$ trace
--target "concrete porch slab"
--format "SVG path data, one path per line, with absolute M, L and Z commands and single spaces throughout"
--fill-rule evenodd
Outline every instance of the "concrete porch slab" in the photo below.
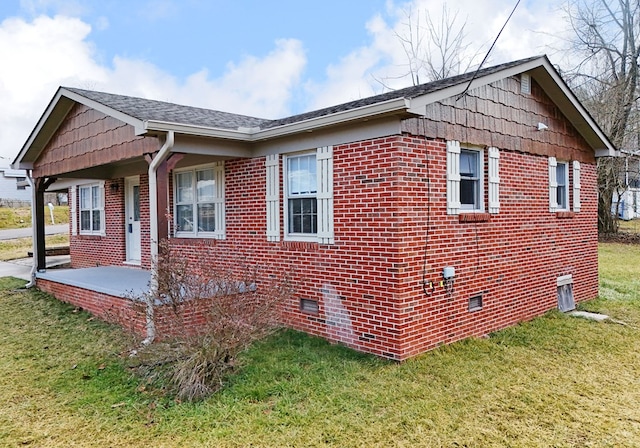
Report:
M 114 266 L 102 266 L 98 267 L 73 269 L 53 269 L 37 273 L 37 278 L 81 288 L 117 297 L 128 298 L 137 298 L 149 290 L 151 275 L 150 271 L 137 268 Z

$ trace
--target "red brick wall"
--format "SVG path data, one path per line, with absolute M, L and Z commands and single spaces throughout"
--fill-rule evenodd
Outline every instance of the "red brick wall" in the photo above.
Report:
M 585 300 L 597 296 L 596 172 L 593 164 L 581 163 L 582 211 L 563 218 L 548 211 L 548 157 L 500 149 L 500 213 L 483 222 L 461 222 L 459 217 L 446 214 L 446 142 L 410 136 L 395 136 L 334 147 L 334 204 L 335 245 L 266 240 L 265 181 L 264 158 L 226 161 L 226 240 L 171 239 L 172 248 L 203 267 L 226 257 L 266 265 L 266 275 L 292 274 L 296 294 L 286 306 L 285 319 L 289 326 L 374 354 L 401 360 L 437 346 L 471 336 L 479 336 L 539 315 L 556 306 L 556 280 L 559 275 L 573 274 L 575 300 Z M 72 253 L 75 265 L 120 264 L 124 259 L 123 215 L 123 187 L 112 196 L 107 182 L 107 238 L 72 237 Z M 438 283 L 445 265 L 457 269 L 453 294 L 448 294 Z M 319 300 L 319 315 L 303 314 L 299 309 L 299 297 Z M 469 297 L 482 293 L 483 309 L 469 312 Z M 422 291 L 423 272 L 426 280 L 436 282 L 435 290 Z M 148 235 L 143 237 L 143 256 L 148 263 Z M 148 209 L 143 215 L 142 228 L 148 228 Z
M 500 214 L 490 216 L 489 222 L 461 223 L 458 216 L 446 215 L 446 151 L 444 141 L 398 136 L 334 147 L 335 245 L 281 241 L 275 244 L 266 241 L 264 158 L 226 162 L 226 241 L 172 239 L 172 246 L 195 263 L 215 263 L 223 253 L 268 265 L 272 275 L 288 272 L 296 279 L 296 296 L 286 308 L 287 323 L 294 327 L 358 349 L 396 359 L 403 359 L 439 345 L 471 336 L 479 336 L 532 317 L 556 306 L 556 280 L 559 275 L 573 274 L 576 301 L 597 296 L 597 254 L 595 166 L 582 163 L 582 211 L 569 218 L 559 218 L 548 210 L 548 157 L 523 154 L 503 149 L 500 153 Z M 439 286 L 425 294 L 421 285 L 426 258 L 425 279 L 439 282 L 444 266 L 456 267 L 455 291 L 449 295 Z M 320 311 L 316 317 L 298 310 L 298 298 L 318 299 Z M 483 310 L 468 312 L 468 298 L 483 293 Z
M 146 323 L 145 304 L 141 302 L 134 302 L 127 298 L 123 298 L 88 290 L 43 279 L 38 279 L 37 284 L 39 289 L 53 295 L 59 299 L 78 307 L 108 322 L 117 324 L 142 338 L 146 337 Z M 172 308 L 168 305 L 155 308 L 156 317 L 155 321 L 157 336 L 156 340 L 160 340 L 168 336 L 179 334 L 190 328 L 197 328 L 206 322 L 206 310 L 210 309 L 207 301 L 192 301 L 182 308 L 180 321 L 178 322 Z
M 79 228 L 80 213 L 78 200 L 76 206 L 76 215 L 78 219 L 78 229 L 77 235 L 70 235 L 70 253 L 73 268 L 90 267 L 112 265 L 120 265 L 126 261 L 126 247 L 124 199 L 125 195 L 124 179 L 105 181 L 105 235 L 80 235 Z M 142 268 L 150 268 L 150 245 L 149 222 L 148 175 L 140 175 L 140 196 Z

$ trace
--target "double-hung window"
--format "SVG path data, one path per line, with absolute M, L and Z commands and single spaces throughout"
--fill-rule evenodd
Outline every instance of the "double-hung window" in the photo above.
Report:
M 80 230 L 80 234 L 104 234 L 105 230 L 104 221 L 104 187 L 102 183 L 97 184 L 83 185 L 79 187 Z
M 447 213 L 451 215 L 459 215 L 460 213 L 479 212 L 485 212 L 485 188 L 484 184 L 485 172 L 484 149 L 461 148 L 459 141 L 448 141 L 446 145 L 447 153 Z M 492 214 L 498 214 L 500 209 L 499 192 L 499 161 L 500 157 L 498 148 L 488 147 L 488 211 Z
M 559 211 L 563 212 L 568 211 L 579 212 L 581 208 L 581 197 L 580 193 L 581 189 L 580 175 L 581 167 L 580 162 L 576 161 L 571 162 L 572 171 L 569 170 L 570 166 L 569 162 L 559 161 L 554 157 L 549 157 L 548 163 L 549 167 L 549 211 L 554 212 Z M 570 203 L 570 191 L 572 192 L 573 199 Z M 570 179 L 570 173 L 572 173 L 572 177 Z
M 211 166 L 198 167 L 193 169 L 177 171 L 174 175 L 175 221 L 176 236 L 183 237 L 195 237 L 224 238 L 225 233 L 224 204 L 224 166 L 222 162 Z
M 286 157 L 286 177 L 287 207 L 287 230 L 289 235 L 304 236 L 312 236 L 317 233 L 318 223 L 317 198 L 317 170 L 316 153 L 292 156 Z
M 568 180 L 569 182 L 568 169 L 568 163 L 564 162 L 557 162 L 556 171 L 556 181 L 557 185 L 556 190 L 556 195 L 557 205 L 559 210 L 568 210 L 569 199 Z
M 461 149 L 460 156 L 460 202 L 462 210 L 482 210 L 482 206 L 481 193 L 482 189 L 481 178 L 481 157 L 482 153 L 480 151 Z
M 283 158 L 284 212 L 285 239 L 289 240 L 317 242 L 323 244 L 334 244 L 333 205 L 333 146 L 319 147 L 316 151 L 287 155 Z M 267 181 L 267 237 L 270 242 L 279 240 L 278 211 L 274 206 L 278 200 L 278 179 L 277 164 L 278 156 L 271 156 L 266 159 Z

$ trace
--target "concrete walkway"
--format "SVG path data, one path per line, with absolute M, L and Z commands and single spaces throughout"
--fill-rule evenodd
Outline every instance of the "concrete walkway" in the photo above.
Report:
M 30 281 L 31 279 L 30 275 L 33 264 L 33 258 L 22 258 L 24 259 L 19 259 L 7 261 L 0 261 L 0 277 L 10 276 Z M 50 268 L 64 265 L 70 262 L 70 256 L 66 255 L 60 256 L 50 256 L 46 258 L 47 267 Z

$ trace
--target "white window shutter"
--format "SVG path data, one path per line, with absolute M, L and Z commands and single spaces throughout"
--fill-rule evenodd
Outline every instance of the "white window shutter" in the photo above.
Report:
M 78 234 L 77 208 L 77 186 L 73 185 L 70 189 L 70 207 L 71 229 L 71 234 L 74 236 Z
M 580 162 L 576 161 L 573 161 L 573 212 L 580 212 L 581 204 L 580 191 L 581 187 L 580 178 Z
M 279 190 L 279 157 L 277 153 L 272 155 L 267 155 L 265 163 L 266 171 L 266 214 L 267 226 L 266 233 L 267 241 L 275 242 L 280 240 Z
M 215 224 L 214 237 L 217 239 L 225 239 L 225 232 L 225 171 L 224 162 L 217 162 L 214 167 L 215 195 L 214 203 L 215 217 Z
M 459 168 L 460 160 L 460 143 L 457 141 L 447 141 L 446 148 L 447 146 L 447 214 L 456 215 L 460 213 L 460 172 Z
M 557 162 L 555 157 L 549 157 L 548 161 L 549 169 L 549 212 L 556 212 L 558 207 L 557 198 L 557 181 L 556 172 Z
M 322 147 L 317 149 L 317 162 L 318 166 L 317 173 L 317 180 L 318 184 L 317 191 L 317 205 L 318 227 L 317 232 L 318 238 L 318 242 L 322 244 L 334 244 L 333 194 L 333 146 Z
M 489 159 L 489 182 L 488 186 L 489 200 L 489 213 L 495 214 L 499 213 L 500 208 L 499 193 L 499 186 L 500 182 L 499 171 L 499 150 L 495 147 L 489 147 L 488 151 Z
M 100 206 L 99 204 L 100 212 L 101 226 L 100 233 L 101 237 L 106 235 L 106 219 L 105 206 L 106 208 L 105 199 L 105 181 L 99 181 L 99 194 Z

